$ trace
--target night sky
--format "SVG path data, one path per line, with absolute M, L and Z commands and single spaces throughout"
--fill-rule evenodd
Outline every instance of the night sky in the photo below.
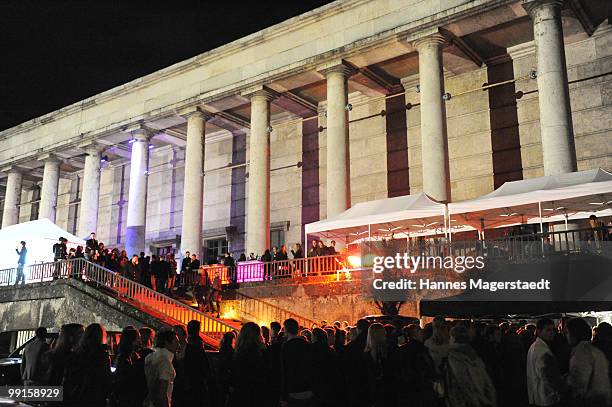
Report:
M 150 0 L 5 0 L 0 3 L 0 131 L 68 105 L 247 35 L 330 2 L 317 0 L 258 1 L 247 7 L 248 2 L 179 0 L 168 1 Z

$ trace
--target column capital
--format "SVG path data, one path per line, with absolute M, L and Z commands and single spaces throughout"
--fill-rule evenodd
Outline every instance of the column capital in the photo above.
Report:
M 128 133 L 137 141 L 149 141 L 154 135 L 154 131 L 145 125 L 144 121 L 139 121 L 137 122 L 126 126 L 121 129 L 122 132 Z
M 565 0 L 523 0 L 522 5 L 532 19 L 536 19 L 536 13 L 540 10 L 546 7 L 556 12 L 560 12 L 566 3 Z
M 358 71 L 358 68 L 347 62 L 343 60 L 336 60 L 317 67 L 317 71 L 321 74 L 326 76 L 331 73 L 341 73 L 347 78 L 354 74 Z
M 0 167 L 0 172 L 8 174 L 14 173 L 18 174 L 22 174 L 24 171 L 24 169 L 13 164 L 2 167 Z
M 421 84 L 420 83 L 420 78 L 418 73 L 406 77 L 400 78 L 400 82 L 404 88 L 407 92 L 410 88 L 410 90 L 416 89 L 417 85 Z
M 215 114 L 207 111 L 199 106 L 193 106 L 185 108 L 178 111 L 178 114 L 188 120 L 189 118 L 194 117 L 202 118 L 205 122 L 209 120 L 215 116 Z
M 154 135 L 153 131 L 145 127 L 138 127 L 140 128 L 135 128 L 130 131 L 130 133 L 133 139 L 137 141 L 141 141 L 146 142 L 150 141 L 151 139 Z
M 64 160 L 56 155 L 57 154 L 51 153 L 45 153 L 38 156 L 37 159 L 45 163 L 49 162 L 50 163 L 60 164 L 60 163 Z
M 96 154 L 102 153 L 103 151 L 109 147 L 109 146 L 98 142 L 94 140 L 95 141 L 90 141 L 82 143 L 78 146 L 80 149 L 84 150 L 87 154 L 91 153 Z
M 241 95 L 247 98 L 252 99 L 256 97 L 264 97 L 267 101 L 271 101 L 275 99 L 279 96 L 279 93 L 268 87 L 264 85 L 260 85 L 258 86 L 252 87 L 242 92 Z
M 447 41 L 446 37 L 440 33 L 436 33 L 414 40 L 413 43 L 414 48 L 419 52 L 423 49 L 429 47 L 441 47 L 445 45 Z

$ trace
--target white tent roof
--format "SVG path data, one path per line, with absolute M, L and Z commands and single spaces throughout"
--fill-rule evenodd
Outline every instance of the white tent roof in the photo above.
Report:
M 47 218 L 17 224 L 0 229 L 0 240 L 13 240 L 17 242 L 34 238 L 39 239 L 51 240 L 54 242 L 58 241 L 59 237 L 63 237 L 67 239 L 69 243 L 77 245 L 84 245 L 85 241 L 77 236 L 73 235 L 59 227 L 48 219 Z
M 345 211 L 333 217 L 305 225 L 305 234 L 328 232 L 332 235 L 343 236 L 350 234 L 362 234 L 365 229 L 366 233 L 368 225 L 374 225 L 378 228 L 383 227 L 392 230 L 396 228 L 406 230 L 412 228 L 420 229 L 438 222 L 427 222 L 423 220 L 435 217 L 441 219 L 442 224 L 446 206 L 433 200 L 423 193 L 409 195 L 359 203 Z
M 612 206 L 612 174 L 602 169 L 595 169 L 551 176 L 547 176 L 518 181 L 507 182 L 493 192 L 476 199 L 449 204 L 449 213 L 454 219 L 458 218 L 468 224 L 478 226 L 483 218 L 486 227 L 494 227 L 503 224 L 526 223 L 527 219 L 539 215 L 538 203 L 542 204 L 542 217 L 570 214 L 580 212 L 595 212 L 608 209 Z
M 85 241 L 69 233 L 47 219 L 41 219 L 35 221 L 25 222 L 0 229 L 0 269 L 15 267 L 17 260 L 15 249 L 23 239 L 26 243 L 27 252 L 26 261 L 27 265 L 43 262 L 53 261 L 53 253 L 52 248 L 54 243 L 58 241 L 60 236 L 68 239 L 68 247 L 73 247 L 79 245 L 84 245 Z

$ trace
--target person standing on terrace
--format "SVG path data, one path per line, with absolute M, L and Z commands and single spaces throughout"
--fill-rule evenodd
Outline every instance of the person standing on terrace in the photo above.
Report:
M 27 254 L 26 243 L 25 241 L 21 241 L 21 250 L 17 246 L 16 251 L 19 257 L 17 265 L 17 272 L 15 285 L 19 285 L 20 280 L 22 285 L 25 284 L 25 276 L 23 270 L 26 263 L 26 258 Z

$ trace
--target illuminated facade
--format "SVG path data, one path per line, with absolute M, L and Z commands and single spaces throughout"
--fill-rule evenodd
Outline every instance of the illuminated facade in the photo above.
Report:
M 210 258 L 228 249 L 234 253 L 260 253 L 268 246 L 303 241 L 303 225 L 340 212 L 354 203 L 424 191 L 441 202 L 468 199 L 488 193 L 505 181 L 591 168 L 612 169 L 612 33 L 603 1 L 504 0 L 386 1 L 353 0 L 336 2 L 0 133 L 0 153 L 2 226 L 45 217 L 82 238 L 94 230 L 105 245 L 155 253 L 189 250 Z

